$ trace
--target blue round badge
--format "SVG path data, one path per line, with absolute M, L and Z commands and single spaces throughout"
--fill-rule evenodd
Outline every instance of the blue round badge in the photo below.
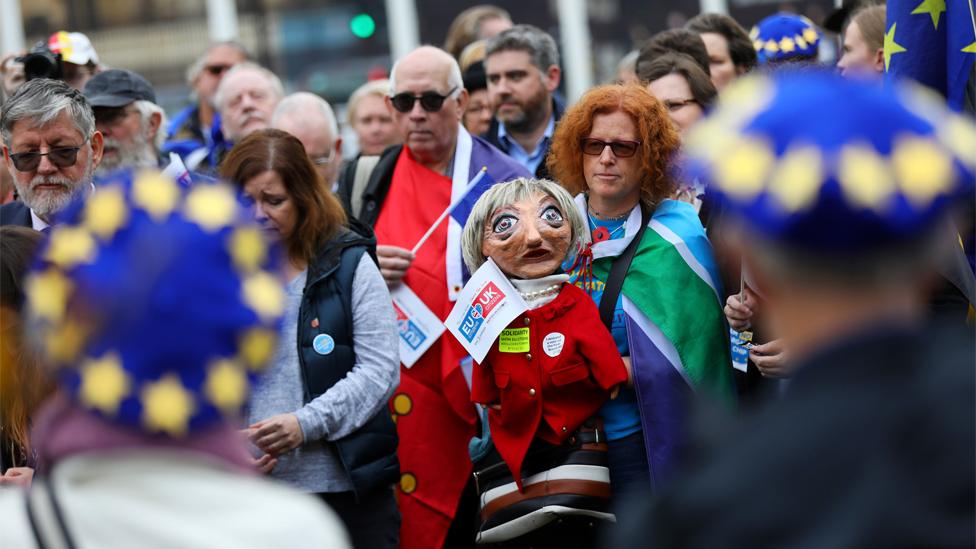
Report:
M 326 355 L 334 351 L 335 345 L 333 338 L 327 334 L 318 334 L 313 340 L 313 348 L 319 355 Z

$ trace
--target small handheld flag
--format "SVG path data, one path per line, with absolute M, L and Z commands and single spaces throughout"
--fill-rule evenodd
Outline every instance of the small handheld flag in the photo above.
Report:
M 418 250 L 427 240 L 444 219 L 449 215 L 457 221 L 460 225 L 464 226 L 475 204 L 482 194 L 495 184 L 495 180 L 487 173 L 487 167 L 483 166 L 482 168 L 469 183 L 464 194 L 452 203 L 437 219 L 425 233 L 411 251 L 416 254 Z

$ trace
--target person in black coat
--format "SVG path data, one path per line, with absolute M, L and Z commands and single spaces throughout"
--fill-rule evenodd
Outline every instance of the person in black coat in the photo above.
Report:
M 928 315 L 929 288 L 948 249 L 943 236 L 951 205 L 972 187 L 974 175 L 965 151 L 944 137 L 942 123 L 976 135 L 971 123 L 946 112 L 924 112 L 905 90 L 899 96 L 827 73 L 793 73 L 748 77 L 747 88 L 769 99 L 763 106 L 753 105 L 756 95 L 737 95 L 721 104 L 703 130 L 728 139 L 689 135 L 686 151 L 693 167 L 710 183 L 733 217 L 737 248 L 750 274 L 765 291 L 764 317 L 773 321 L 796 370 L 778 399 L 731 427 L 703 420 L 697 449 L 687 460 L 683 476 L 622 520 L 614 547 L 956 547 L 976 544 L 976 381 L 974 333 L 956 323 L 948 327 Z M 727 171 L 729 158 L 755 164 L 761 156 L 770 160 L 771 171 Z M 886 167 L 880 178 L 871 180 L 883 193 L 867 193 L 863 162 Z M 928 157 L 924 174 L 911 163 L 920 150 Z M 801 166 L 787 180 L 778 180 L 777 171 Z M 912 185 L 924 179 L 924 189 Z

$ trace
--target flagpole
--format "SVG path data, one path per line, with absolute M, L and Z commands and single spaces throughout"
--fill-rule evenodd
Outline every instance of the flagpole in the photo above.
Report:
M 449 214 L 452 209 L 467 195 L 467 191 L 456 200 L 451 203 L 440 215 L 412 249 L 410 253 L 416 254 L 418 250 L 429 238 L 440 224 Z M 468 189 L 474 188 L 487 173 L 487 167 L 484 165 L 477 175 L 468 185 Z

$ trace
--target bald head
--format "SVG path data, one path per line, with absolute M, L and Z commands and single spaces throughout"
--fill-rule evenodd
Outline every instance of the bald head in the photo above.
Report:
M 404 95 L 414 99 L 407 110 L 397 110 L 390 98 L 386 99 L 405 144 L 419 163 L 436 172 L 445 173 L 452 160 L 461 121 L 468 98 L 456 60 L 444 51 L 432 46 L 422 46 L 396 62 L 391 73 L 391 96 Z M 427 94 L 433 94 L 446 98 L 437 110 L 427 110 L 417 98 Z
M 414 74 L 419 72 L 436 79 L 443 83 L 446 88 L 463 87 L 463 78 L 459 67 L 455 58 L 442 49 L 430 45 L 419 47 L 396 62 L 391 72 L 390 85 L 391 95 L 396 93 L 397 78 L 402 73 Z
M 301 141 L 308 155 L 330 189 L 337 179 L 338 169 L 341 163 L 341 138 L 339 137 L 337 121 L 332 108 L 325 100 L 315 94 L 304 92 L 298 92 L 283 98 L 274 111 L 270 127 L 290 133 Z

